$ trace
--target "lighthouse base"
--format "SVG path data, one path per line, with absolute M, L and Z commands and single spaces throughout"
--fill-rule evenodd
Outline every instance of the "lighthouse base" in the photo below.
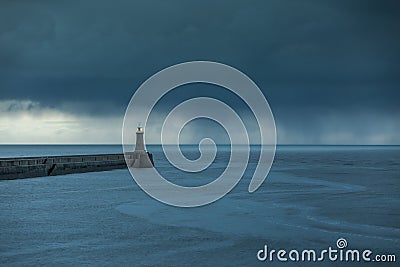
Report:
M 154 166 L 154 164 L 152 154 L 143 150 L 144 151 L 139 150 L 141 151 L 135 151 L 131 153 L 129 153 L 128 160 L 128 166 L 131 168 L 153 168 Z

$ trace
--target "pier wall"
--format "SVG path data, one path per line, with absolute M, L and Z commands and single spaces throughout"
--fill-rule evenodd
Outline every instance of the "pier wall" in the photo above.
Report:
M 0 158 L 0 180 L 7 180 L 27 178 L 50 176 L 74 173 L 79 173 L 117 169 L 126 168 L 127 166 L 124 158 L 124 154 L 100 154 L 98 155 L 82 155 L 60 156 L 29 157 L 13 158 Z

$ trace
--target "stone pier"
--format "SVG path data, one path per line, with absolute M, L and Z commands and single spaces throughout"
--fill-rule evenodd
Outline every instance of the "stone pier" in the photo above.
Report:
M 8 180 L 26 178 L 40 177 L 76 173 L 92 172 L 126 168 L 127 166 L 125 161 L 124 154 L 100 154 L 96 155 L 82 155 L 60 156 L 27 157 L 15 158 L 0 158 L 0 180 Z M 131 157 L 129 154 L 128 159 Z

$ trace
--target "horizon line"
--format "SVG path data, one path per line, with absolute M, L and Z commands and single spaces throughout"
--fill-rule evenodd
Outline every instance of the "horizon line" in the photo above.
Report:
M 35 145 L 44 145 L 48 146 L 55 145 L 53 146 L 62 145 L 84 145 L 91 146 L 89 145 L 98 146 L 104 145 L 107 146 L 123 146 L 123 144 L 119 143 L 0 143 L 0 146 L 13 145 L 17 146 L 18 145 L 30 145 L 34 146 Z M 276 144 L 276 146 L 400 146 L 400 144 L 310 144 L 304 143 L 306 144 Z M 177 144 L 180 145 L 199 145 L 199 143 L 183 143 L 181 144 Z M 148 145 L 163 145 L 160 143 L 151 143 L 149 144 L 145 144 Z M 224 143 L 222 144 L 215 144 L 218 145 L 232 145 L 229 143 Z M 177 145 L 175 144 L 163 144 L 166 145 Z M 252 145 L 262 145 L 258 143 L 259 144 L 249 144 Z M 236 144 L 245 146 L 247 144 Z M 128 146 L 135 145 L 133 144 L 128 144 Z

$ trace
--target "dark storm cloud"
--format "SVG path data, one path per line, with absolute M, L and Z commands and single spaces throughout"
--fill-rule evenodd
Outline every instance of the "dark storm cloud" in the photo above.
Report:
M 400 112 L 397 102 L 400 98 L 400 51 L 400 33 L 399 1 L 389 1 L 196 1 L 100 1 L 4 1 L 0 3 L 0 99 L 18 99 L 37 101 L 44 105 L 65 109 L 69 111 L 93 114 L 121 114 L 135 89 L 148 77 L 165 67 L 181 62 L 195 60 L 211 60 L 229 64 L 245 72 L 261 87 L 281 124 L 289 124 L 298 117 L 307 117 L 324 112 L 342 114 L 357 112 L 377 112 L 383 116 L 398 116 Z

